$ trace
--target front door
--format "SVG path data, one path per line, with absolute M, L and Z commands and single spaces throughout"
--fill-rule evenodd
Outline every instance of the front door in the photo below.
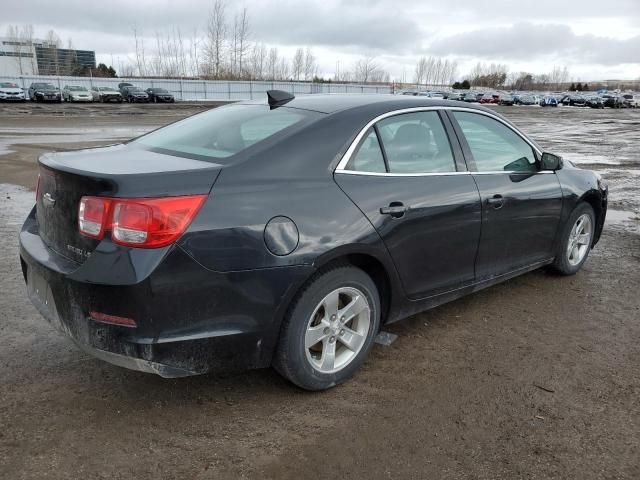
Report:
M 459 132 L 467 160 L 480 193 L 482 204 L 482 231 L 476 266 L 476 275 L 479 280 L 512 271 L 553 257 L 554 242 L 562 209 L 562 194 L 558 178 L 553 171 L 541 171 L 537 156 L 531 144 L 505 123 L 484 114 L 465 111 L 452 111 L 451 117 Z
M 342 189 L 365 214 L 381 236 L 394 262 L 408 297 L 421 299 L 474 281 L 474 265 L 480 233 L 481 221 L 480 197 L 472 176 L 456 162 L 448 137 L 438 112 L 432 110 L 394 115 L 381 120 L 366 133 L 344 169 L 336 171 L 335 179 Z

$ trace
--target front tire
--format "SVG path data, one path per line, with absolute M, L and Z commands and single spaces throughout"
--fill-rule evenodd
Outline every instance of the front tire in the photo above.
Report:
M 372 346 L 380 324 L 380 299 L 375 283 L 364 271 L 349 265 L 340 265 L 316 274 L 293 302 L 284 320 L 273 366 L 283 376 L 301 388 L 314 391 L 326 389 L 347 381 L 362 364 Z
M 552 268 L 557 272 L 563 275 L 574 275 L 580 270 L 586 261 L 590 252 L 595 232 L 595 228 L 596 224 L 594 210 L 589 204 L 583 202 L 578 205 L 571 214 L 563 229 L 561 240 Z

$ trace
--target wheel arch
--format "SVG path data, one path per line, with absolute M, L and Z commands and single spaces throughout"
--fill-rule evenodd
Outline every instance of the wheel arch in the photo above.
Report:
M 592 243 L 592 247 L 596 245 L 600 237 L 604 224 L 604 218 L 606 211 L 606 199 L 604 199 L 602 194 L 598 190 L 591 189 L 583 194 L 579 199 L 574 208 L 583 202 L 591 206 L 595 215 L 596 226 Z

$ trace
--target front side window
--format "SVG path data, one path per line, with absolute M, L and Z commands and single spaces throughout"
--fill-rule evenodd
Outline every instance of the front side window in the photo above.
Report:
M 185 156 L 222 163 L 222 159 L 232 156 L 286 129 L 309 119 L 316 118 L 318 114 L 309 111 L 283 108 L 271 110 L 268 106 L 258 105 L 233 105 L 225 107 L 218 107 L 170 125 L 134 140 L 133 144 L 154 149 L 178 156 Z
M 483 172 L 504 171 L 527 172 L 534 172 L 538 170 L 534 153 L 532 147 L 510 128 L 498 121 L 482 114 L 459 112 L 452 113 L 459 124 L 469 146 L 478 171 Z

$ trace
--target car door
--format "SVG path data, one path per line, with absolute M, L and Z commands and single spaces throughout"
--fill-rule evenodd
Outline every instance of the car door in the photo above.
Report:
M 509 125 L 497 117 L 481 112 L 460 111 L 452 110 L 449 114 L 458 134 L 468 164 L 480 193 L 482 204 L 482 231 L 476 266 L 477 279 L 481 279 L 509 272 L 554 257 L 554 243 L 559 223 L 562 206 L 562 193 L 559 181 L 554 171 L 541 171 L 537 148 Z
M 452 133 L 451 126 L 438 111 L 431 109 L 385 115 L 363 132 L 341 161 L 335 173 L 336 182 L 368 218 L 383 240 L 397 269 L 407 296 L 411 298 L 422 298 L 456 288 L 474 281 L 474 266 L 481 225 L 481 211 L 479 194 L 472 177 L 467 170 L 458 143 L 450 143 L 447 128 Z

